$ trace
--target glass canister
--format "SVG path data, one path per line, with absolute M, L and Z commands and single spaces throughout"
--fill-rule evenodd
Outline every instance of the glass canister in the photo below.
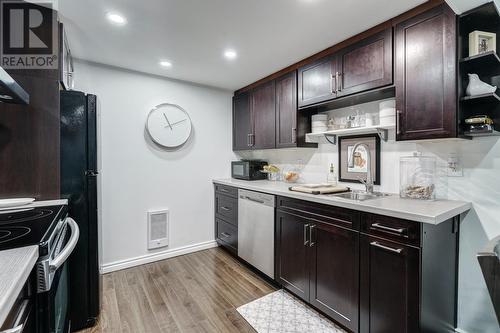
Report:
M 401 157 L 400 160 L 400 197 L 404 198 L 426 200 L 434 200 L 435 196 L 436 182 L 435 184 L 436 166 L 436 158 L 431 156 L 424 156 L 420 153 L 415 152 L 413 156 Z

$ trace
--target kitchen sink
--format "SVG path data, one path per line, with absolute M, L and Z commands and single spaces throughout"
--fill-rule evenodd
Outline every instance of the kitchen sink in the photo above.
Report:
M 358 201 L 362 201 L 380 198 L 390 196 L 391 194 L 379 192 L 368 193 L 366 192 L 357 191 L 353 191 L 351 192 L 347 192 L 338 194 L 334 194 L 330 195 L 330 196 L 351 200 Z

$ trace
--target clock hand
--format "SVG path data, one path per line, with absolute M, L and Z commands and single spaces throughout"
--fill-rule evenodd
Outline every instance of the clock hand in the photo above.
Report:
M 163 114 L 167 122 L 169 127 L 170 127 L 171 130 L 173 130 L 171 125 L 166 115 L 165 114 L 164 112 Z
M 187 120 L 188 119 L 184 119 L 170 124 L 172 126 L 180 123 Z

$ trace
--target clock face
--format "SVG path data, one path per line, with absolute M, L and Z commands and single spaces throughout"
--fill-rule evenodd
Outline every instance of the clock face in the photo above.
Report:
M 189 139 L 192 130 L 192 126 L 190 118 L 186 111 L 177 105 L 165 103 L 157 106 L 149 113 L 146 124 L 146 127 L 153 141 L 162 146 L 169 148 L 174 148 L 182 146 Z

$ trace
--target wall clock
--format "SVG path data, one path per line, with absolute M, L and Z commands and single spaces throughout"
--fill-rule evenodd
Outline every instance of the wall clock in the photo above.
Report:
M 146 125 L 147 131 L 154 142 L 159 145 L 168 148 L 177 148 L 186 143 L 191 135 L 192 129 L 192 125 L 191 120 L 187 112 L 179 106 L 174 104 L 164 103 L 157 106 L 151 110 L 147 118 Z

